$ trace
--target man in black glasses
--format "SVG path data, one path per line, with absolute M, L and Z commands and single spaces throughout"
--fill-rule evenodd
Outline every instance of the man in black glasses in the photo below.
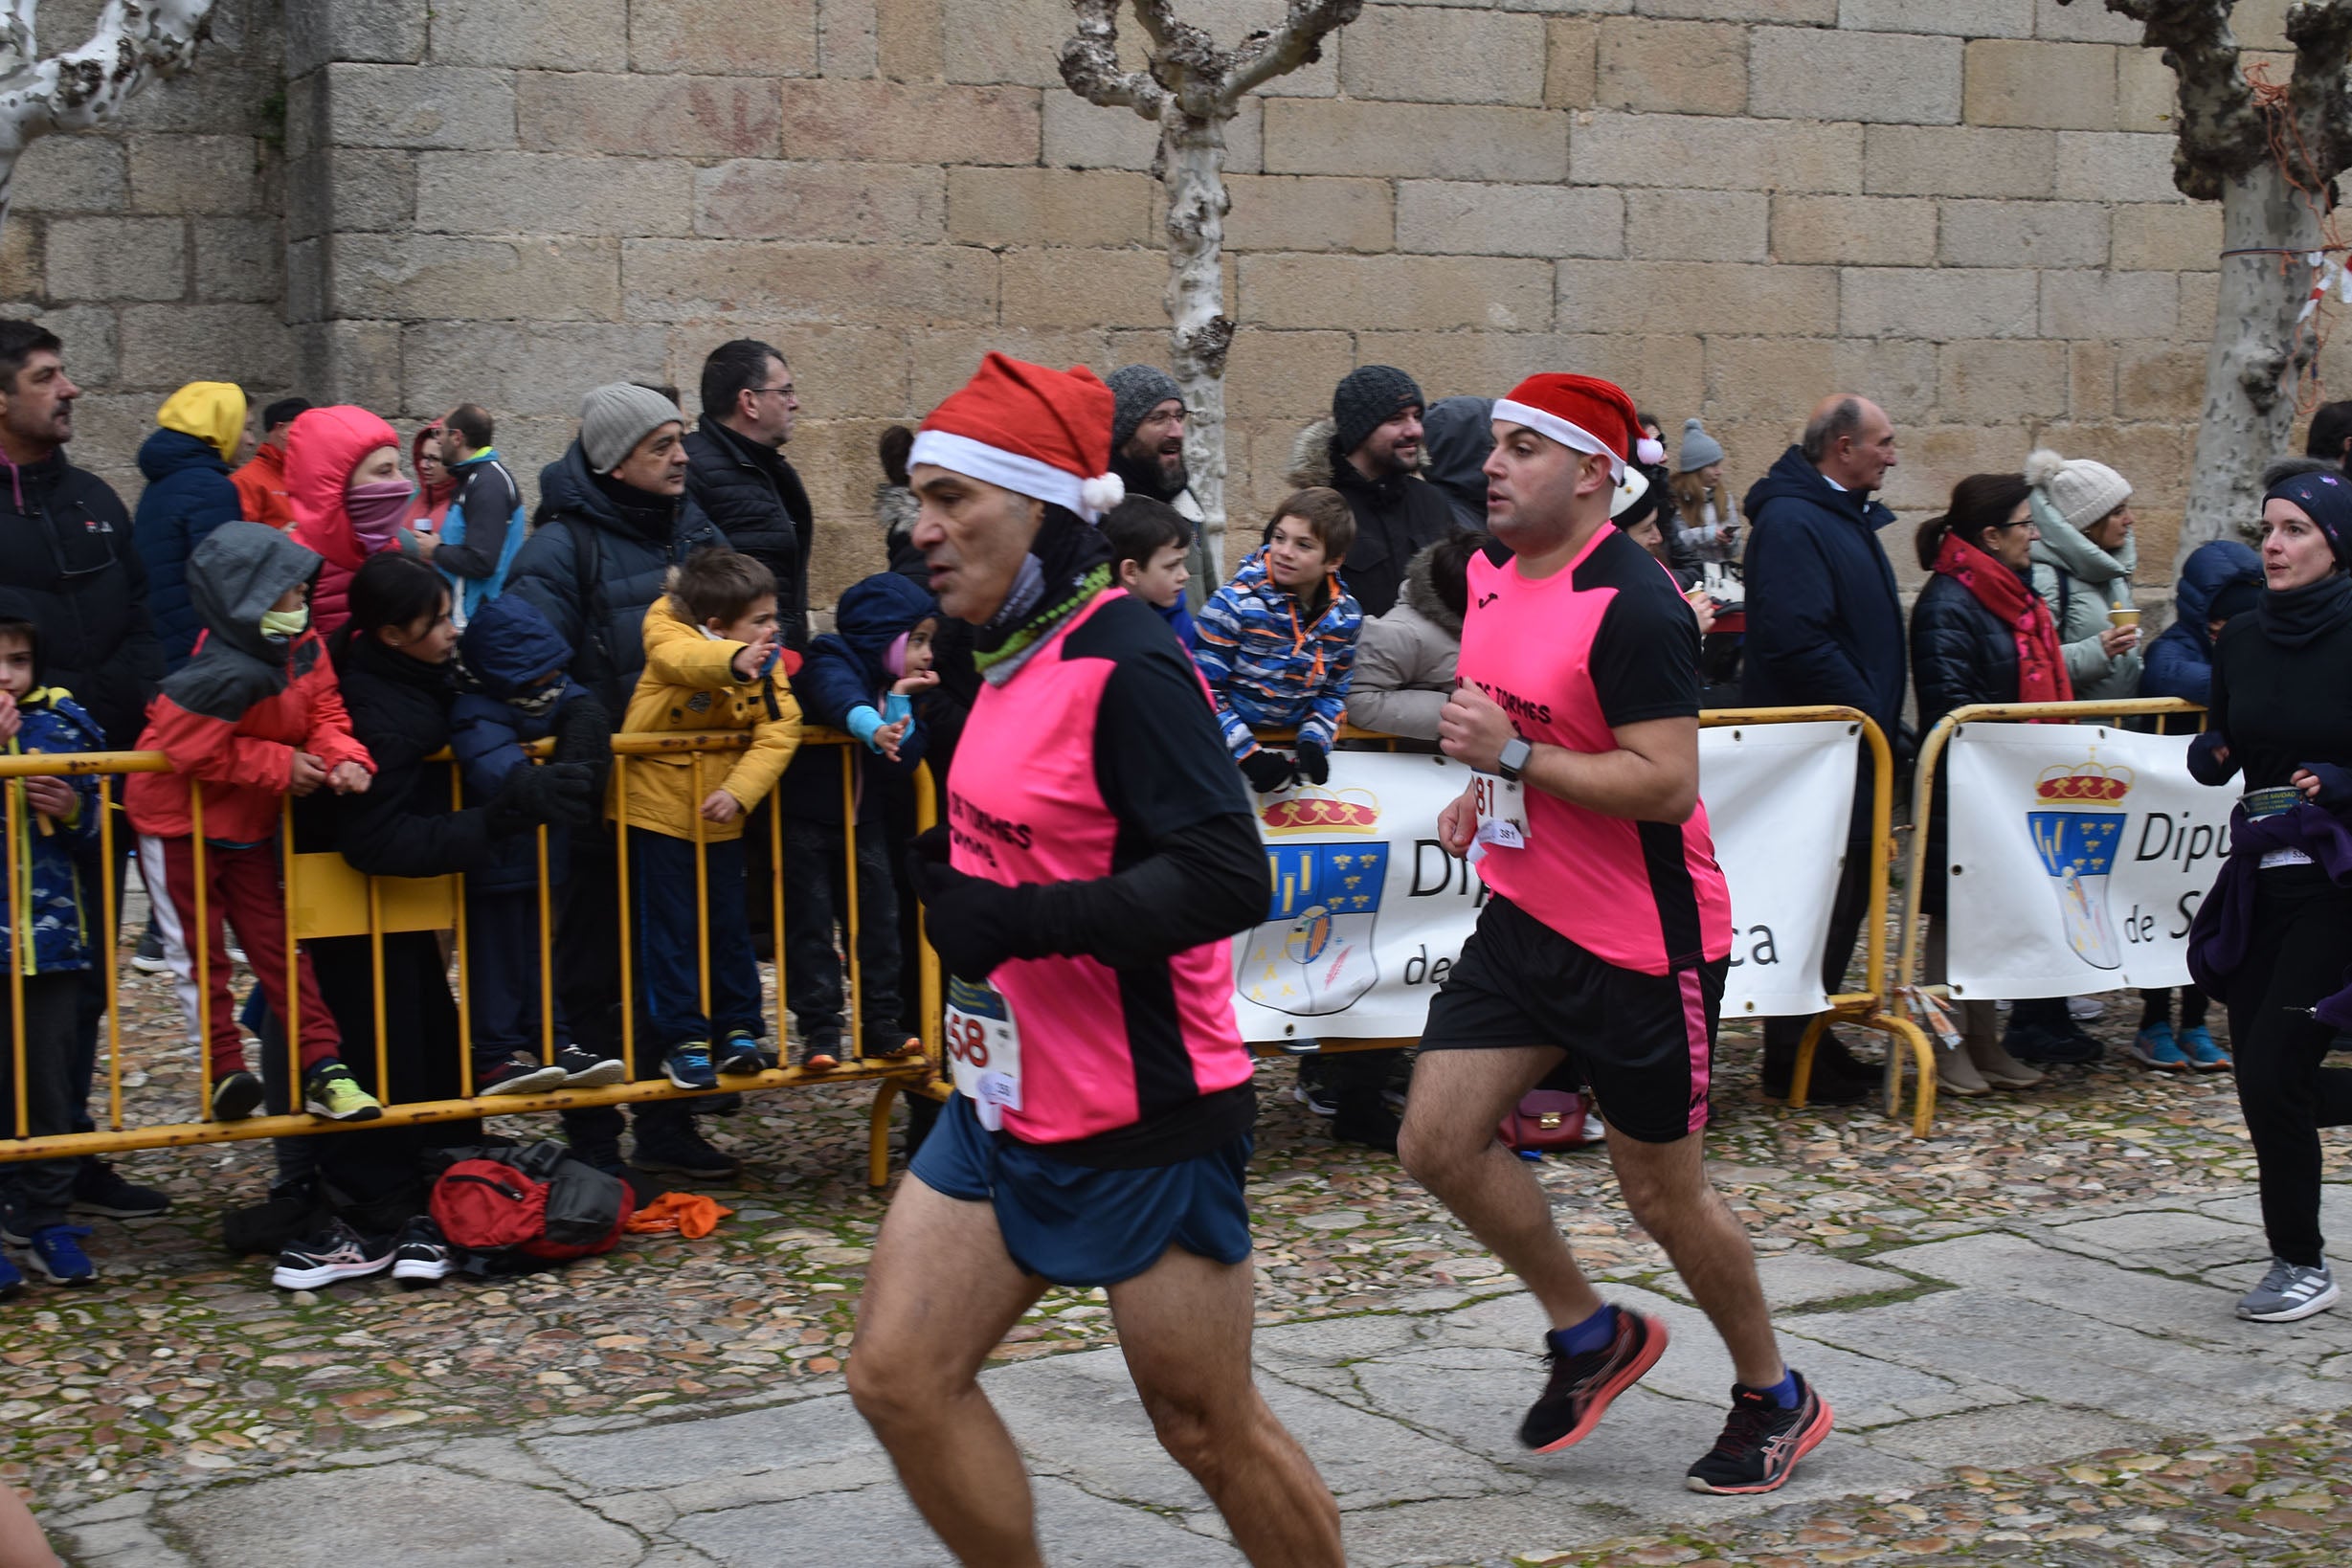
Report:
M 783 455 L 800 407 L 791 369 L 779 350 L 759 340 L 736 339 L 721 345 L 708 355 L 702 372 L 700 393 L 704 412 L 698 427 L 685 437 L 689 494 L 736 549 L 767 565 L 777 583 L 778 635 L 788 649 L 805 652 L 808 634 L 808 577 L 813 543 L 813 511 L 798 474 Z
M 63 369 L 61 340 L 34 322 L 0 320 L 0 580 L 26 596 L 40 630 L 49 683 L 68 690 L 101 726 L 108 750 L 132 750 L 143 726 L 146 706 L 163 677 L 163 657 L 150 620 L 144 567 L 134 548 L 129 512 L 112 488 L 95 475 L 71 465 L 63 450 L 74 435 L 74 404 L 80 392 Z M 128 1183 L 101 1159 L 81 1160 L 69 1208 L 77 1214 L 132 1218 L 163 1213 L 169 1205 L 162 1194 Z M 97 1029 L 105 1010 L 104 969 L 92 968 L 82 998 L 77 1069 L 83 1101 L 95 1064 Z M 95 850 L 83 874 L 95 888 L 100 869 Z M 84 1110 L 76 1122 L 78 1131 L 93 1127 Z M 109 776 L 109 792 L 120 791 L 120 776 Z M 128 848 L 128 835 L 117 836 L 118 849 Z

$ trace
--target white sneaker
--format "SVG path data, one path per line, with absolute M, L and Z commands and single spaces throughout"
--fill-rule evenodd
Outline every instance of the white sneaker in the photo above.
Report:
M 2261 1283 L 2240 1299 L 2236 1310 L 2241 1319 L 2265 1322 L 2293 1322 L 2308 1317 L 2336 1305 L 2341 1293 L 2325 1262 L 2317 1267 L 2299 1266 L 2274 1256 L 2270 1268 Z
M 2094 997 L 2070 997 L 2067 1000 L 2069 1016 L 2076 1021 L 2083 1022 L 2096 1019 L 2103 1016 L 2107 1006 L 2102 1000 Z

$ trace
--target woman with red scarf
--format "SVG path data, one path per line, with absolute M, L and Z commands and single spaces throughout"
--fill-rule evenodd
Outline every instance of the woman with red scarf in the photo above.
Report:
M 1920 731 L 1924 733 L 1953 709 L 1971 704 L 2068 701 L 2073 694 L 2049 607 L 2029 585 L 2030 549 L 2037 536 L 2029 506 L 2029 486 L 2016 474 L 1977 474 L 1958 482 L 1946 512 L 1921 525 L 1916 539 L 1918 560 L 1932 574 L 1914 609 L 1910 636 Z M 2032 1086 L 2044 1075 L 2014 1058 L 2005 1046 L 1992 1000 L 1957 1002 L 1962 1042 L 1938 1051 L 1938 1090 L 1964 1096 Z M 1945 780 L 1939 773 L 1929 824 L 1928 879 L 1920 890 L 1921 906 L 1932 918 L 1926 961 L 1930 981 L 1941 981 L 1945 967 Z

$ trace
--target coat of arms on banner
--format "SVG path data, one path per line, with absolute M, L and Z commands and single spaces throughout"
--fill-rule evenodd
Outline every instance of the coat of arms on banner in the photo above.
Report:
M 2034 788 L 2036 808 L 2027 815 L 2033 842 L 2057 897 L 2065 934 L 2072 951 L 2094 969 L 2120 969 L 2124 956 L 2108 906 L 2109 877 L 2129 814 L 2119 806 L 2134 786 L 2132 769 L 2099 764 L 2094 752 L 2081 763 L 2054 765 L 2042 771 Z
M 1377 839 L 1379 818 L 1378 797 L 1362 788 L 1285 795 L 1260 812 L 1268 862 L 1270 896 L 1267 919 L 1237 946 L 1239 989 L 1248 1000 L 1274 1011 L 1304 1017 L 1342 1012 L 1379 979 L 1373 934 L 1388 863 L 1389 844 Z

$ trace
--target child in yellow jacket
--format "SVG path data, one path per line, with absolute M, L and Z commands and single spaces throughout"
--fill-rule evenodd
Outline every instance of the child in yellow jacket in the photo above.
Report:
M 776 594 L 772 572 L 750 555 L 716 548 L 700 550 L 680 567 L 642 622 L 646 663 L 627 709 L 623 729 L 630 732 L 749 730 L 751 744 L 745 751 L 635 756 L 615 770 L 610 815 L 626 824 L 638 972 L 652 1026 L 664 1048 L 664 1072 L 681 1088 L 714 1088 L 720 1076 L 760 1071 L 761 993 L 746 904 L 743 819 L 773 788 L 799 744 L 800 712 L 778 663 Z M 706 932 L 707 997 L 696 939 Z M 697 852 L 703 857 L 706 899 L 698 897 Z

